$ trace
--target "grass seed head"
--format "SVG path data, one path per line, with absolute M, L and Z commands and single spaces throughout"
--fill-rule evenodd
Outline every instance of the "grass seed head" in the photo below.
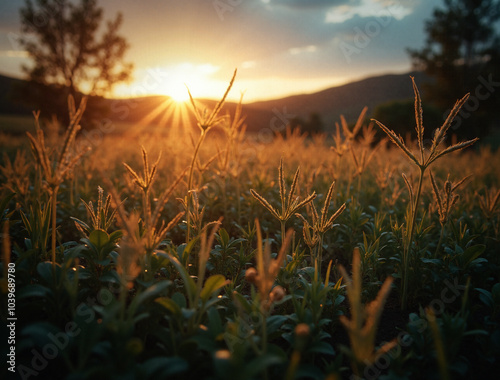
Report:
M 465 177 L 461 180 L 454 184 L 449 180 L 449 175 L 443 186 L 444 187 L 443 192 L 440 191 L 431 170 L 430 175 L 431 183 L 434 195 L 439 216 L 439 220 L 441 225 L 445 225 L 448 220 L 451 210 L 457 202 L 459 198 L 459 195 L 453 192 L 468 179 L 471 175 Z
M 485 188 L 484 194 L 475 193 L 478 195 L 479 205 L 483 213 L 487 219 L 491 219 L 497 211 L 497 205 L 499 204 L 500 196 L 500 189 L 497 190 Z
M 281 222 L 285 222 L 299 210 L 311 202 L 316 198 L 315 192 L 309 195 L 303 200 L 299 202 L 299 197 L 292 199 L 297 188 L 300 171 L 298 168 L 295 174 L 287 198 L 286 193 L 287 193 L 285 183 L 283 171 L 283 159 L 281 159 L 278 171 L 279 190 L 281 203 L 281 211 L 277 211 L 262 195 L 258 194 L 255 190 L 251 189 L 250 190 L 251 195 L 257 200 L 277 219 Z

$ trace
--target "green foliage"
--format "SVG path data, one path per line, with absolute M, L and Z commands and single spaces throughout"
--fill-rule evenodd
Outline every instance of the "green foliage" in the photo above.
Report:
M 51 211 L 50 202 L 44 205 L 37 203 L 34 208 L 32 205 L 27 215 L 21 212 L 21 217 L 28 236 L 25 240 L 25 244 L 27 249 L 26 253 L 24 257 L 34 256 L 34 261 L 37 262 L 49 259 L 48 254 L 47 247 L 50 235 L 50 225 L 51 221 L 50 219 Z

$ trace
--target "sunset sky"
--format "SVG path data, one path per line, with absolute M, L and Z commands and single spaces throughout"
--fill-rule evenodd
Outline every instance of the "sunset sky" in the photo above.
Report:
M 238 68 L 238 75 L 229 99 L 237 100 L 243 90 L 245 102 L 316 91 L 373 75 L 405 72 L 412 69 L 406 48 L 421 48 L 425 40 L 424 23 L 432 15 L 433 7 L 441 5 L 442 1 L 408 0 L 190 0 L 123 0 L 119 1 L 101 0 L 99 4 L 105 9 L 105 19 L 113 18 L 118 11 L 123 12 L 124 22 L 120 30 L 131 45 L 125 59 L 135 64 L 134 79 L 130 84 L 116 86 L 113 95 L 122 97 L 161 94 L 179 97 L 186 95 L 185 82 L 195 97 L 218 98 L 222 95 L 235 68 Z M 16 42 L 20 32 L 19 9 L 25 2 L 21 0 L 0 2 L 0 74 L 21 77 L 20 64 L 30 62 Z

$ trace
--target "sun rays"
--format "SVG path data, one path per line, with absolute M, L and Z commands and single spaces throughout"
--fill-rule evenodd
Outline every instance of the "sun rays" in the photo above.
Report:
M 174 100 L 173 98 L 165 97 L 163 101 L 160 100 L 156 106 L 145 114 L 139 121 L 133 123 L 127 134 L 127 138 L 137 139 L 145 135 L 164 135 L 170 137 L 178 137 L 188 133 L 191 128 L 189 127 L 192 123 L 189 115 L 188 104 L 184 102 Z

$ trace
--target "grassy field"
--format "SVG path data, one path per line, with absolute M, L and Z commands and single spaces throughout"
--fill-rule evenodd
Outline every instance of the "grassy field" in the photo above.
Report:
M 3 157 L 1 205 L 3 232 L 2 320 L 15 315 L 15 358 L 9 365 L 10 376 L 43 378 L 240 379 L 454 379 L 487 378 L 499 367 L 500 347 L 499 165 L 500 151 L 447 136 L 447 124 L 437 130 L 432 141 L 424 143 L 417 91 L 416 133 L 405 141 L 392 133 L 389 126 L 366 120 L 363 113 L 354 127 L 340 121 L 333 133 L 310 138 L 295 131 L 269 139 L 243 133 L 240 111 L 220 119 L 217 106 L 210 114 L 197 113 L 198 125 L 190 137 L 145 131 L 89 136 L 76 128 L 84 106 L 69 106 L 72 123 L 65 133 L 32 127 L 29 137 L 3 135 L 0 142 L 7 154 Z M 21 128 L 27 128 L 28 121 L 3 118 L 0 122 Z M 383 130 L 387 138 L 375 142 L 375 130 Z M 11 347 L 3 345 L 6 357 Z

